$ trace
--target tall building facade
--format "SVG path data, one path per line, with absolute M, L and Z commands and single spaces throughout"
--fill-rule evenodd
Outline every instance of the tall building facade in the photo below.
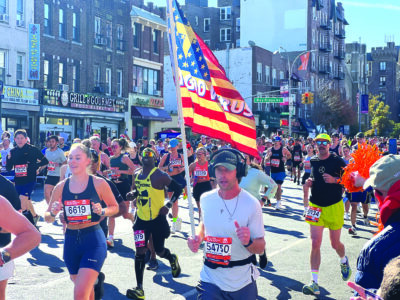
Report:
M 400 122 L 400 108 L 399 75 L 400 67 L 399 69 L 400 57 L 400 46 L 396 46 L 394 42 L 388 42 L 385 47 L 373 47 L 368 55 L 368 85 L 370 94 L 374 95 L 378 95 L 381 101 L 390 106 L 391 118 L 396 122 Z
M 39 53 L 32 56 L 33 51 L 38 51 L 37 35 L 35 29 L 30 26 L 34 24 L 34 8 L 33 1 L 13 0 L 15 1 L 0 1 L 0 81 L 1 91 L 4 97 L 1 101 L 0 108 L 1 131 L 8 130 L 12 135 L 15 130 L 21 128 L 26 129 L 31 139 L 35 141 L 37 132 L 33 129 L 38 126 L 38 116 L 40 111 L 38 90 L 33 88 L 35 76 L 30 76 L 30 72 L 34 73 L 38 66 L 36 62 Z

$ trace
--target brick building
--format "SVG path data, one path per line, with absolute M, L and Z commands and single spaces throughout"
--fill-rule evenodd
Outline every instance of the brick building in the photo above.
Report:
M 388 42 L 385 47 L 377 47 L 372 48 L 370 53 L 368 53 L 368 82 L 369 92 L 373 95 L 378 95 L 380 100 L 390 106 L 391 118 L 396 122 L 400 122 L 400 107 L 399 100 L 400 102 L 399 81 L 400 79 L 398 75 L 400 70 L 399 66 L 400 60 L 400 46 L 395 46 L 395 42 Z

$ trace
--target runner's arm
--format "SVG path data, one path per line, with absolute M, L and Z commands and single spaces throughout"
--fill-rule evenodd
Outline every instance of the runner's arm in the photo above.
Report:
M 173 191 L 173 194 L 170 200 L 165 206 L 166 206 L 169 208 L 171 208 L 173 203 L 177 201 L 182 192 L 182 187 L 177 181 L 172 178 L 169 179 L 171 179 L 167 187 Z
M 7 156 L 6 163 L 6 169 L 7 171 L 11 171 L 14 165 L 14 157 L 15 154 L 16 153 L 11 153 L 11 150 L 10 152 Z M 12 154 L 13 154 L 14 154 L 13 156 Z
M 3 249 L 4 250 L 10 253 L 11 259 L 14 259 L 24 254 L 29 251 L 35 247 L 40 243 L 41 237 L 40 233 L 36 230 L 34 226 L 21 214 L 14 210 L 10 203 L 5 198 L 0 196 L 0 226 L 5 230 L 12 233 L 16 236 L 10 245 Z
M 54 222 L 56 216 L 61 209 L 62 207 L 61 199 L 62 197 L 62 192 L 64 185 L 65 181 L 60 181 L 56 186 L 52 192 L 51 194 L 51 198 L 47 209 L 44 215 L 45 220 L 48 224 Z
M 48 160 L 38 148 L 34 148 L 36 152 L 36 157 L 39 162 L 37 164 L 38 167 L 40 167 L 48 165 L 49 161 Z
M 103 208 L 103 211 L 102 216 L 112 216 L 118 213 L 119 209 L 119 206 L 112 192 L 110 187 L 106 181 L 104 179 L 100 178 L 93 178 L 95 183 L 95 187 L 98 192 L 100 199 L 104 201 L 107 206 L 106 208 Z
M 127 165 L 129 169 L 127 170 L 119 170 L 120 174 L 124 174 L 131 175 L 133 174 L 135 167 L 133 163 L 129 157 L 127 156 L 129 155 L 124 155 L 121 161 Z

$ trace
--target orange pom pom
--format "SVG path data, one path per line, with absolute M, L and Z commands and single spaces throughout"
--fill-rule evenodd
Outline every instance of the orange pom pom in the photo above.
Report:
M 344 171 L 341 177 L 340 183 L 345 187 L 348 192 L 360 192 L 364 188 L 355 186 L 351 174 L 357 172 L 361 176 L 367 179 L 369 176 L 369 170 L 372 165 L 381 157 L 381 153 L 376 145 L 372 146 L 368 144 L 358 144 L 358 149 L 351 155 L 353 159 L 349 163 L 344 169 Z

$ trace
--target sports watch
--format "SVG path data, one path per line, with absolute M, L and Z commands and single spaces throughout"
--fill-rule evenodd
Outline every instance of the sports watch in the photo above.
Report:
M 0 253 L 1 259 L 4 263 L 4 264 L 9 262 L 10 260 L 11 262 L 11 257 L 10 253 L 4 250 L 3 249 Z

